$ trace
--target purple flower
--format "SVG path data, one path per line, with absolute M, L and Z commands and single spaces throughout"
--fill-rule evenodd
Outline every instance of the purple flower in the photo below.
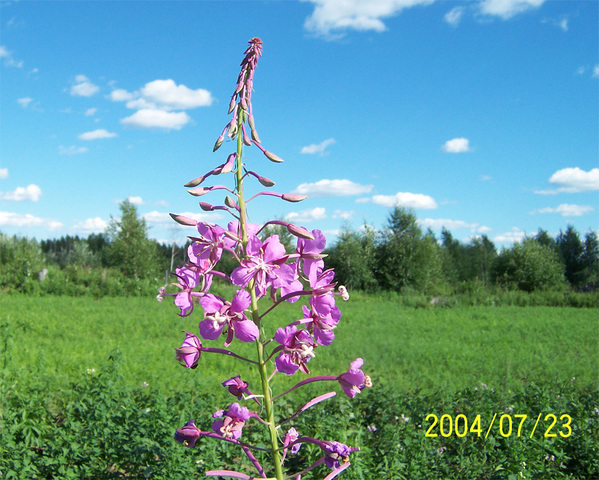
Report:
M 259 335 L 259 330 L 256 324 L 243 313 L 251 304 L 251 294 L 245 290 L 239 289 L 231 303 L 225 301 L 211 294 L 206 294 L 201 298 L 200 303 L 206 313 L 205 318 L 199 325 L 199 329 L 203 338 L 211 340 L 216 340 L 220 335 L 224 328 L 227 327 L 227 337 L 225 342 L 225 346 L 229 346 L 234 336 L 240 340 L 246 342 L 253 342 Z
M 304 319 L 308 320 L 305 324 L 307 329 L 313 336 L 316 342 L 320 345 L 327 346 L 331 344 L 334 339 L 334 335 L 333 330 L 339 321 L 341 313 L 338 307 L 334 306 L 328 310 L 327 314 L 323 316 L 320 315 L 314 307 L 310 308 L 304 305 L 302 308 L 304 315 Z
M 372 385 L 370 377 L 364 374 L 361 369 L 363 362 L 362 358 L 358 358 L 350 364 L 350 368 L 348 372 L 345 372 L 338 376 L 338 380 L 342 388 L 348 397 L 352 398 L 366 387 L 370 387 Z
M 224 229 L 218 225 L 206 223 L 198 223 L 197 227 L 200 237 L 193 237 L 194 242 L 188 247 L 188 255 L 190 259 L 195 259 L 194 263 L 199 260 L 208 259 L 212 265 L 216 264 L 221 257 L 224 245 L 223 237 L 224 233 Z
M 240 400 L 243 396 L 243 393 L 251 394 L 248 389 L 248 383 L 241 380 L 240 376 L 236 376 L 229 379 L 221 383 L 223 386 L 227 386 L 230 393 L 235 396 Z
M 200 274 L 195 270 L 185 267 L 181 267 L 176 269 L 175 273 L 179 281 L 179 287 L 181 290 L 175 297 L 175 305 L 180 308 L 180 316 L 186 316 L 190 315 L 194 307 L 192 296 L 192 290 L 197 287 L 200 281 Z
M 256 292 L 259 297 L 264 296 L 268 287 L 278 288 L 293 282 L 295 279 L 293 266 L 284 264 L 288 257 L 283 246 L 280 242 L 278 235 L 272 235 L 263 242 L 256 236 L 252 236 L 248 239 L 248 243 L 246 249 L 246 259 L 241 261 L 241 265 L 232 272 L 231 280 L 234 285 L 246 287 L 252 278 L 254 279 Z
M 297 433 L 296 429 L 292 427 L 288 431 L 285 436 L 284 441 L 284 447 L 286 450 L 288 446 L 294 442 L 299 438 L 299 434 Z M 296 455 L 301 447 L 302 443 L 296 443 L 291 447 L 290 452 L 291 454 Z
M 276 333 L 274 339 L 284 347 L 275 360 L 276 370 L 287 375 L 293 375 L 298 369 L 307 374 L 309 373 L 306 363 L 315 355 L 313 351 L 316 346 L 309 332 L 304 329 L 298 331 L 296 325 L 291 325 L 284 328 L 279 328 Z
M 297 243 L 296 252 L 303 260 L 303 270 L 305 275 L 310 279 L 315 278 L 322 270 L 324 266 L 323 260 L 319 258 L 326 245 L 326 238 L 322 232 L 322 231 L 316 229 L 310 232 L 314 238 L 313 240 L 300 238 Z
M 352 451 L 352 449 L 346 445 L 335 441 L 325 441 L 321 443 L 321 449 L 326 453 L 325 459 L 325 463 L 329 468 L 334 469 L 339 468 L 340 464 L 349 462 L 349 456 Z
M 196 427 L 193 420 L 191 420 L 181 429 L 177 429 L 174 438 L 176 441 L 189 448 L 193 448 L 196 442 L 200 437 L 202 432 Z
M 179 361 L 184 367 L 195 369 L 201 356 L 202 346 L 200 339 L 195 335 L 188 332 L 183 332 L 186 333 L 186 337 L 180 348 L 176 348 L 176 355 L 175 359 Z
M 237 403 L 229 404 L 229 410 L 225 411 L 221 410 L 214 413 L 213 418 L 225 417 L 223 419 L 214 421 L 212 425 L 212 430 L 226 438 L 238 440 L 241 435 L 243 426 L 250 416 L 249 411 L 246 407 L 242 407 Z

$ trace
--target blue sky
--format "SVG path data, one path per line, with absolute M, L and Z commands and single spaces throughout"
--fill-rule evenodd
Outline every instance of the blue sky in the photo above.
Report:
M 235 146 L 227 142 L 214 154 L 211 147 L 229 119 L 227 111 L 248 39 L 258 35 L 265 43 L 254 81 L 253 109 L 262 144 L 285 160 L 284 164 L 271 164 L 255 147 L 246 150 L 248 168 L 276 181 L 275 191 L 309 194 L 308 200 L 293 204 L 265 196 L 249 203 L 250 218 L 257 224 L 277 216 L 328 233 L 332 242 L 343 224 L 358 230 L 365 222 L 381 229 L 393 205 L 413 208 L 423 227 L 439 232 L 444 225 L 459 239 L 467 241 L 474 235 L 486 234 L 500 247 L 537 232 L 539 226 L 554 235 L 571 224 L 581 233 L 598 228 L 599 172 L 599 94 L 598 3 L 592 1 L 494 0 L 463 2 L 424 0 L 182 1 L 0 1 L 0 232 L 40 239 L 102 232 L 110 218 L 119 216 L 119 202 L 129 197 L 149 223 L 151 236 L 164 242 L 180 241 L 194 231 L 177 227 L 167 213 L 184 213 L 197 219 L 227 224 L 226 215 L 203 212 L 182 185 L 222 163 Z M 214 191 L 202 199 L 217 204 L 224 196 Z M 247 182 L 250 195 L 258 190 L 258 183 Z M 220 176 L 217 182 L 231 184 L 233 177 Z

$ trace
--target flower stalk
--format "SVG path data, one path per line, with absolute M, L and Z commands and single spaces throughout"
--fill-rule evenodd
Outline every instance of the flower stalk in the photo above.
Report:
M 322 394 L 305 403 L 292 415 L 283 419 L 277 418 L 274 401 L 307 384 L 323 381 L 335 381 L 350 398 L 371 384 L 369 379 L 361 370 L 362 358 L 352 362 L 348 371 L 336 376 L 329 375 L 305 378 L 284 392 L 272 394 L 271 382 L 275 374 L 309 374 L 308 364 L 316 355 L 317 349 L 331 344 L 341 313 L 335 305 L 335 295 L 348 296 L 344 286 L 335 294 L 334 270 L 325 270 L 322 253 L 326 240 L 323 233 L 279 220 L 271 220 L 260 226 L 249 222 L 247 204 L 259 195 L 273 196 L 289 202 L 298 202 L 307 197 L 300 195 L 261 191 L 245 200 L 245 179 L 257 180 L 262 187 L 271 188 L 276 182 L 244 167 L 244 148 L 254 146 L 271 161 L 279 163 L 283 160 L 262 145 L 256 129 L 251 100 L 254 72 L 263 47 L 259 38 L 252 38 L 249 43 L 229 108 L 232 117 L 216 140 L 213 151 L 222 147 L 226 136 L 236 141 L 236 148 L 223 164 L 185 184 L 193 196 L 210 195 L 219 190 L 228 191 L 223 206 L 201 201 L 200 208 L 205 211 L 223 210 L 235 219 L 225 228 L 181 215 L 170 214 L 181 225 L 196 228 L 199 234 L 190 236 L 191 244 L 188 249 L 189 262 L 175 271 L 177 293 L 167 293 L 163 287 L 157 297 L 173 296 L 183 318 L 191 315 L 198 303 L 205 317 L 199 324 L 199 332 L 204 340 L 216 341 L 225 336 L 224 348 L 203 346 L 199 337 L 188 331 L 182 346 L 176 349 L 176 358 L 185 368 L 198 369 L 202 353 L 216 353 L 255 365 L 261 392 L 256 396 L 238 374 L 221 383 L 240 401 L 254 401 L 262 411 L 263 417 L 239 403 L 233 403 L 225 410 L 217 410 L 213 415 L 212 432 L 201 431 L 192 420 L 176 432 L 174 439 L 190 449 L 203 437 L 219 439 L 241 448 L 261 478 L 280 480 L 297 478 L 324 463 L 332 470 L 324 479 L 331 480 L 349 467 L 349 455 L 359 449 L 333 441 L 321 441 L 311 437 L 302 436 L 292 427 L 285 433 L 281 427 L 296 419 L 302 412 L 334 397 L 336 392 Z M 271 313 L 284 302 L 293 303 L 301 299 L 307 305 L 302 305 L 303 318 L 279 327 L 273 337 L 269 338 L 263 324 L 268 313 L 268 323 L 276 321 Z M 287 455 L 296 455 L 302 443 L 314 443 L 325 454 L 299 473 L 286 473 L 285 462 Z M 267 448 L 253 446 L 240 440 L 247 421 L 257 422 L 266 428 Z M 214 275 L 239 288 L 231 300 L 209 293 Z M 285 229 L 298 239 L 295 251 L 287 252 L 277 235 L 266 235 L 272 227 Z M 243 357 L 228 349 L 238 341 L 256 343 L 256 360 Z M 234 174 L 234 190 L 222 185 L 198 186 L 211 176 Z M 239 264 L 229 276 L 215 269 L 223 254 L 230 255 Z M 244 479 L 259 478 L 224 469 L 208 471 L 205 475 Z M 259 463 L 251 450 L 269 452 L 268 465 Z M 270 298 L 271 304 L 261 315 L 260 300 Z

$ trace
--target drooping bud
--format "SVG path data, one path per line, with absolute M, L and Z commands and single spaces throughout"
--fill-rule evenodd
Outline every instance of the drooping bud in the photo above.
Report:
M 234 166 L 236 157 L 236 153 L 233 153 L 228 156 L 227 161 L 223 166 L 220 172 L 221 173 L 227 173 L 231 172 Z
M 261 143 L 261 142 L 258 135 L 257 131 L 253 128 L 251 130 L 251 136 L 253 140 L 259 143 Z
M 265 150 L 264 153 L 265 156 L 270 160 L 277 163 L 282 163 L 283 161 L 283 159 L 282 159 L 275 154 L 267 150 Z
M 229 127 L 227 134 L 230 138 L 234 138 L 237 133 L 237 125 L 235 121 L 235 119 L 234 119 L 230 122 Z
M 233 208 L 237 210 L 239 210 L 239 206 L 237 204 L 230 196 L 226 196 L 225 201 L 225 205 L 231 208 Z
M 201 187 L 197 188 L 188 190 L 189 193 L 194 196 L 201 196 L 211 191 L 212 189 L 212 187 Z
M 291 202 L 299 202 L 309 197 L 307 195 L 289 194 L 282 194 L 281 198 L 286 201 Z
M 252 171 L 248 171 L 248 173 L 254 176 L 263 186 L 267 187 L 271 187 L 275 185 L 275 182 L 265 177 L 259 175 Z
M 169 215 L 178 223 L 182 225 L 189 226 L 196 226 L 198 222 L 195 220 L 185 216 L 171 213 Z
M 297 237 L 307 239 L 314 240 L 314 236 L 308 231 L 304 228 L 291 223 L 290 222 L 287 226 L 287 230 L 293 235 Z
M 200 208 L 205 211 L 213 211 L 217 208 L 213 205 L 205 202 L 199 202 Z
M 184 187 L 189 188 L 195 187 L 202 183 L 205 180 L 206 176 L 206 175 L 202 176 L 190 181 L 184 185 Z

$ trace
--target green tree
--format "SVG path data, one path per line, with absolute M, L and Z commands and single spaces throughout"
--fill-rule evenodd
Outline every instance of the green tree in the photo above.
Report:
M 599 289 L 599 240 L 596 232 L 590 231 L 585 235 L 584 250 L 582 257 L 582 261 L 584 268 L 584 284 L 585 288 L 594 289 Z
M 157 253 L 156 243 L 147 237 L 148 229 L 145 219 L 138 217 L 136 206 L 127 200 L 120 203 L 121 219 L 111 218 L 105 233 L 109 240 L 106 250 L 106 257 L 109 265 L 119 268 L 125 276 L 132 278 L 147 278 L 161 274 Z
M 441 265 L 440 253 L 436 240 L 429 234 L 424 236 L 413 212 L 396 206 L 389 215 L 386 227 L 381 234 L 377 247 L 376 256 L 376 272 L 378 280 L 383 288 L 395 291 L 401 291 L 405 289 L 412 289 L 417 291 L 430 292 L 440 279 Z
M 375 254 L 375 229 L 366 224 L 361 232 L 352 231 L 348 224 L 344 224 L 335 245 L 324 252 L 328 255 L 324 258 L 326 268 L 335 268 L 335 280 L 351 289 L 357 289 L 371 291 L 375 290 L 378 285 L 374 272 Z
M 556 239 L 557 247 L 559 251 L 565 267 L 565 276 L 569 283 L 574 287 L 578 287 L 584 285 L 584 273 L 585 267 L 583 259 L 585 248 L 580 238 L 578 233 L 572 225 L 569 225 L 565 232 L 560 232 Z
M 512 248 L 503 250 L 494 263 L 493 272 L 495 280 L 500 284 L 516 287 L 521 290 L 527 291 L 560 289 L 564 287 L 564 268 L 556 252 L 539 244 L 534 238 L 527 238 L 520 243 L 514 244 Z

